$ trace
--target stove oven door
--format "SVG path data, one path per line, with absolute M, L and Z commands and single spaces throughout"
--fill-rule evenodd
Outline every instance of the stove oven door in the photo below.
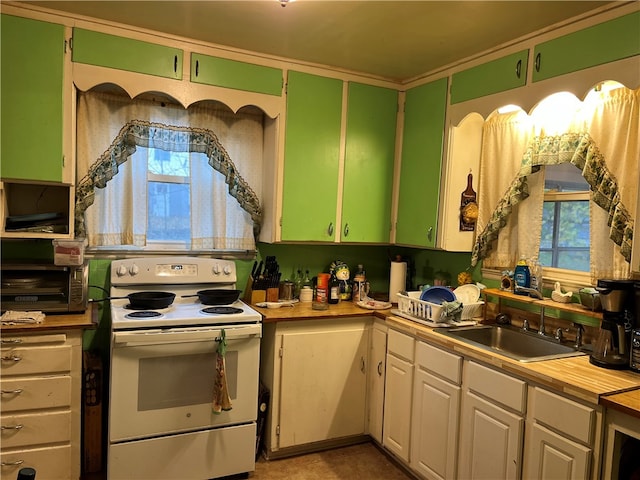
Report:
M 226 326 L 224 330 L 227 343 L 225 358 L 225 369 L 232 409 L 215 415 L 212 411 L 212 404 L 216 371 L 215 365 L 218 342 L 222 334 L 222 327 L 199 327 L 162 330 L 158 329 L 130 331 L 117 331 L 112 334 L 110 403 L 109 412 L 109 437 L 111 443 L 172 433 L 194 431 L 255 421 L 257 414 L 259 351 L 261 332 L 261 324 Z

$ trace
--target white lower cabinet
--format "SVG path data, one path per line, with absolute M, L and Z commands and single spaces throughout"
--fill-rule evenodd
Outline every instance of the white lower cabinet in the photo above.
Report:
M 385 386 L 383 433 L 383 446 L 406 463 L 410 463 L 411 410 L 412 400 L 414 369 L 414 339 L 410 336 L 391 329 L 388 331 L 387 346 L 387 356 Z
M 0 450 L 1 478 L 15 478 L 21 466 L 34 467 L 44 478 L 67 479 L 77 480 L 80 476 L 81 389 L 82 349 L 82 330 L 19 333 L 2 332 L 1 345 L 2 362 L 0 370 L 2 387 L 0 397 L 0 419 L 1 427 Z
M 423 342 L 416 342 L 415 375 L 411 424 L 411 468 L 426 478 L 440 480 L 455 478 L 458 440 L 459 414 L 461 391 L 462 358 Z
M 382 445 L 383 439 L 384 388 L 385 380 L 387 337 L 387 329 L 383 321 L 376 319 L 372 325 L 370 341 L 369 364 L 368 411 L 368 432 L 371 437 Z
M 524 414 L 526 403 L 526 383 L 522 381 L 471 361 L 465 361 L 463 385 L 464 389 L 461 412 L 460 445 L 458 456 L 458 477 L 462 479 L 484 479 L 491 480 L 520 478 L 522 460 L 524 427 L 525 423 Z
M 271 392 L 271 404 L 268 415 L 266 436 L 267 454 L 271 456 L 279 450 L 297 447 L 300 451 L 313 444 L 362 435 L 366 433 L 366 411 L 369 334 L 371 318 L 353 318 L 282 322 L 264 325 L 262 354 L 261 380 Z
M 523 478 L 528 479 L 585 480 L 599 478 L 598 458 L 593 453 L 602 428 L 602 415 L 599 407 L 584 404 L 556 394 L 540 387 L 530 387 L 525 452 Z

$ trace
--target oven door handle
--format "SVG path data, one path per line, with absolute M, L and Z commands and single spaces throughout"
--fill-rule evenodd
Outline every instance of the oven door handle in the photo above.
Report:
M 114 332 L 113 337 L 114 347 L 125 347 L 151 345 L 169 344 L 193 342 L 215 342 L 220 340 L 222 329 L 225 333 L 226 341 L 255 338 L 261 338 L 261 325 L 258 324 L 250 326 L 220 329 L 172 329 L 162 330 L 158 329 L 130 332 Z

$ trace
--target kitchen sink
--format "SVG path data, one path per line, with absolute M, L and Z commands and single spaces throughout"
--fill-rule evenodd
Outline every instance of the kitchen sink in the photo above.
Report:
M 448 336 L 469 344 L 503 355 L 521 362 L 530 362 L 584 355 L 585 353 L 574 347 L 559 342 L 534 332 L 530 332 L 510 326 L 496 325 L 449 328 L 438 327 L 433 330 L 436 332 Z

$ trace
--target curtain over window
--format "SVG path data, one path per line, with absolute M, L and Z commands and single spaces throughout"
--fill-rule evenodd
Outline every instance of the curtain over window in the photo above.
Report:
M 546 129 L 534 119 L 529 123 L 521 118 L 523 111 L 510 117 L 489 119 L 484 128 L 480 180 L 478 235 L 472 254 L 472 265 L 484 258 L 484 266 L 491 268 L 513 268 L 519 253 L 525 252 L 530 256 L 537 256 L 540 236 L 544 166 L 569 162 L 580 169 L 591 190 L 591 202 L 599 208 L 591 208 L 591 268 L 592 282 L 601 277 L 623 278 L 628 276 L 633 229 L 640 151 L 639 137 L 640 127 L 639 90 L 619 89 L 587 97 L 577 112 L 570 112 L 570 120 L 560 128 Z
M 233 114 L 225 107 L 210 103 L 185 108 L 166 102 L 152 99 L 134 100 L 112 93 L 87 92 L 78 96 L 78 177 L 76 193 L 76 231 L 78 236 L 86 236 L 90 246 L 130 245 L 140 247 L 148 244 L 148 161 L 153 158 L 150 152 L 155 149 L 171 152 L 185 152 L 189 167 L 190 197 L 186 202 L 190 204 L 190 250 L 254 250 L 262 215 L 260 206 L 263 136 L 262 112 L 255 108 Z

